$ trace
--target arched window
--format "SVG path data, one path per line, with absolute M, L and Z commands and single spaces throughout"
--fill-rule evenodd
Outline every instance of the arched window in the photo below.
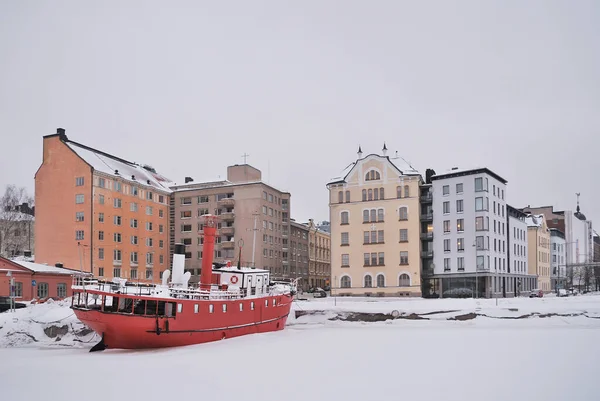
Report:
M 377 287 L 385 287 L 385 278 L 383 274 L 378 274 L 377 277 Z
M 404 197 L 406 198 L 410 197 L 410 194 L 409 187 L 410 186 L 406 185 L 404 187 Z
M 364 210 L 363 213 L 363 223 L 369 222 L 369 210 Z
M 384 194 L 384 189 L 383 187 L 379 189 L 379 193 L 380 199 L 384 200 L 385 199 Z
M 370 221 L 372 222 L 376 222 L 376 209 L 371 209 L 370 212 Z
M 372 189 L 369 189 L 368 192 L 368 199 L 369 201 L 373 200 L 373 193 Z
M 402 198 L 402 188 L 401 186 L 397 186 L 396 191 L 397 189 L 397 198 Z
M 349 203 L 350 201 L 350 191 L 347 190 L 345 193 L 345 199 L 346 203 Z
M 339 191 L 338 194 L 338 203 L 343 203 L 343 191 Z
M 362 192 L 362 201 L 367 201 L 367 193 L 366 189 L 363 189 Z
M 399 220 L 408 220 L 408 211 L 407 207 L 404 206 L 399 208 Z
M 343 276 L 341 279 L 341 288 L 351 288 L 351 278 L 348 276 Z
M 341 224 L 349 224 L 349 212 L 345 211 L 341 213 Z
M 372 288 L 372 276 L 370 275 L 366 275 L 364 278 L 364 287 L 367 288 Z
M 378 180 L 380 179 L 380 173 L 374 170 L 371 170 L 367 172 L 365 177 L 365 181 Z
M 379 200 L 379 192 L 378 188 L 375 188 L 374 191 L 374 200 Z
M 399 276 L 399 286 L 402 287 L 410 287 L 410 278 L 408 274 L 404 273 Z
M 385 209 L 381 208 L 377 210 L 377 221 L 379 222 L 383 222 L 384 220 L 384 210 Z

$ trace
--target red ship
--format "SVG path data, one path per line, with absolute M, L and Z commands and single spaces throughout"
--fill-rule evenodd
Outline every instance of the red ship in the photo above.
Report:
M 83 278 L 76 278 L 73 284 L 73 299 L 71 307 L 78 318 L 101 336 L 102 340 L 89 351 L 102 351 L 107 348 L 136 349 L 182 346 L 202 343 L 250 334 L 282 330 L 286 322 L 296 290 L 296 282 L 272 282 L 268 270 L 245 267 L 230 265 L 213 268 L 213 258 L 217 216 L 207 215 L 204 230 L 203 258 L 199 285 L 188 285 L 191 272 L 184 272 L 185 248 L 184 244 L 176 244 L 173 257 L 172 270 L 164 270 L 161 284 L 148 284 L 129 282 L 125 279 L 115 278 L 111 281 Z

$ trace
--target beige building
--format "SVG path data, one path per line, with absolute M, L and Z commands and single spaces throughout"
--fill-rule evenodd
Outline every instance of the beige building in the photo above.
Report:
M 330 233 L 320 230 L 311 218 L 307 225 L 309 233 L 309 287 L 320 287 L 322 288 L 330 285 L 331 271 L 331 242 Z
M 274 278 L 289 278 L 291 273 L 288 251 L 290 228 L 290 194 L 263 183 L 260 170 L 246 164 L 227 167 L 227 180 L 209 182 L 195 183 L 188 177 L 185 185 L 170 187 L 174 192 L 171 198 L 171 244 L 180 242 L 186 245 L 186 269 L 192 272 L 192 281 L 197 280 L 201 269 L 203 237 L 203 214 L 215 214 L 220 216 L 215 247 L 214 263 L 224 263 L 228 260 L 235 264 L 239 259 L 239 248 L 242 244 L 241 264 L 247 266 L 254 266 L 270 270 Z
M 331 229 L 331 259 L 332 293 L 339 295 L 410 296 L 421 296 L 420 212 L 419 188 L 422 183 L 422 176 L 409 166 L 401 170 L 386 154 L 387 149 L 384 144 L 383 155 L 371 154 L 363 157 L 360 147 L 357 160 L 345 169 L 341 176 L 333 179 L 328 183 Z
M 288 252 L 289 256 L 289 276 L 284 278 L 300 279 L 298 281 L 298 287 L 304 290 L 308 289 L 309 262 L 308 245 L 308 226 L 296 222 L 292 219 L 290 227 L 290 235 L 289 242 L 290 248 L 284 248 L 284 251 Z
M 545 292 L 551 291 L 551 272 L 550 245 L 551 241 L 550 234 L 544 215 L 530 215 L 526 217 L 526 221 L 528 228 L 528 274 L 537 276 L 538 280 L 538 288 Z

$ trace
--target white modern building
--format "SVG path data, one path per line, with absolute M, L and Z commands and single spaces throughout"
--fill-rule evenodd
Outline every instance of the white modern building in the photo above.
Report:
M 566 240 L 564 234 L 559 230 L 555 228 L 550 228 L 551 250 L 551 289 L 556 290 L 559 288 L 565 288 L 566 280 Z
M 509 287 L 514 292 L 516 277 L 508 266 L 508 235 L 506 203 L 506 180 L 487 168 L 460 170 L 455 168 L 450 171 L 432 176 L 433 208 L 433 232 L 435 233 L 433 241 L 434 277 L 437 279 L 441 296 L 451 296 L 453 292 L 472 291 L 482 297 L 509 296 Z
M 527 271 L 528 255 L 528 227 L 525 219 L 527 215 L 514 207 L 507 205 L 508 244 L 509 253 L 508 254 L 508 267 L 507 272 L 512 279 L 508 279 L 506 292 L 511 293 L 516 296 L 520 295 L 523 290 L 528 292 L 537 287 L 537 277 L 528 275 Z

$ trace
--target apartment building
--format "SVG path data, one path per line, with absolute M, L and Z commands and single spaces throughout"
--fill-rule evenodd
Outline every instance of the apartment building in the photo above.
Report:
M 440 291 L 442 296 L 452 296 L 461 291 L 470 291 L 480 297 L 507 296 L 515 291 L 514 283 L 518 282 L 518 276 L 508 266 L 508 238 L 506 206 L 506 180 L 487 168 L 461 170 L 455 167 L 450 171 L 432 176 L 433 210 L 433 246 L 434 276 L 440 280 Z
M 42 163 L 35 175 L 35 201 L 36 207 L 35 230 L 36 245 L 35 262 L 53 265 L 60 263 L 66 267 L 92 273 L 102 278 L 122 277 L 132 280 L 155 282 L 159 279 L 160 273 L 169 267 L 169 247 L 168 240 L 169 224 L 168 213 L 171 182 L 149 165 L 140 165 L 68 139 L 64 129 L 59 128 L 56 134 L 43 136 L 43 156 Z
M 19 205 L 3 204 L 4 209 L 0 210 L 0 257 L 10 258 L 23 255 L 28 256 L 32 255 L 35 247 L 34 224 L 35 219 L 34 214 L 34 207 L 30 208 L 27 202 Z
M 311 218 L 307 224 L 309 235 L 309 287 L 325 287 L 330 285 L 331 273 L 331 237 L 329 232 L 321 229 L 322 225 L 316 224 Z M 327 230 L 331 226 L 327 224 Z
M 358 159 L 352 163 L 338 176 L 328 182 L 331 231 L 331 259 L 332 293 L 339 295 L 421 296 L 420 221 L 419 187 L 422 183 L 422 176 L 410 166 L 401 164 L 399 158 L 391 159 L 386 155 L 387 149 L 384 144 L 381 154 L 370 154 L 364 157 L 359 146 Z
M 301 224 L 296 222 L 292 219 L 290 224 L 289 251 L 289 278 L 294 279 L 298 279 L 298 287 L 304 290 L 308 290 L 309 286 L 309 230 L 307 225 Z
M 528 227 L 528 274 L 537 276 L 537 288 L 545 292 L 551 291 L 550 270 L 550 232 L 543 214 L 539 215 L 528 215 L 525 220 Z
M 507 266 L 509 270 L 508 273 L 512 273 L 513 277 L 513 281 L 509 281 L 505 288 L 504 293 L 507 293 L 506 288 L 508 286 L 508 293 L 517 296 L 521 295 L 521 291 L 526 291 L 528 292 L 537 287 L 537 277 L 529 275 L 527 266 L 528 260 L 528 227 L 526 221 L 527 215 L 519 210 L 507 204 L 506 206 L 508 234 L 508 247 L 509 251 L 508 256 Z
M 189 176 L 184 185 L 172 186 L 171 243 L 180 242 L 186 245 L 185 266 L 192 274 L 191 282 L 198 280 L 202 262 L 203 226 L 204 222 L 203 215 L 210 214 L 219 216 L 214 258 L 215 263 L 224 263 L 228 260 L 238 263 L 240 245 L 242 265 L 264 268 L 270 270 L 273 278 L 291 278 L 291 271 L 289 250 L 290 232 L 290 193 L 279 190 L 263 182 L 261 171 L 247 164 L 228 166 L 226 180 L 195 183 Z
M 555 291 L 566 286 L 566 242 L 564 234 L 559 230 L 555 228 L 550 228 L 551 261 L 551 290 Z

